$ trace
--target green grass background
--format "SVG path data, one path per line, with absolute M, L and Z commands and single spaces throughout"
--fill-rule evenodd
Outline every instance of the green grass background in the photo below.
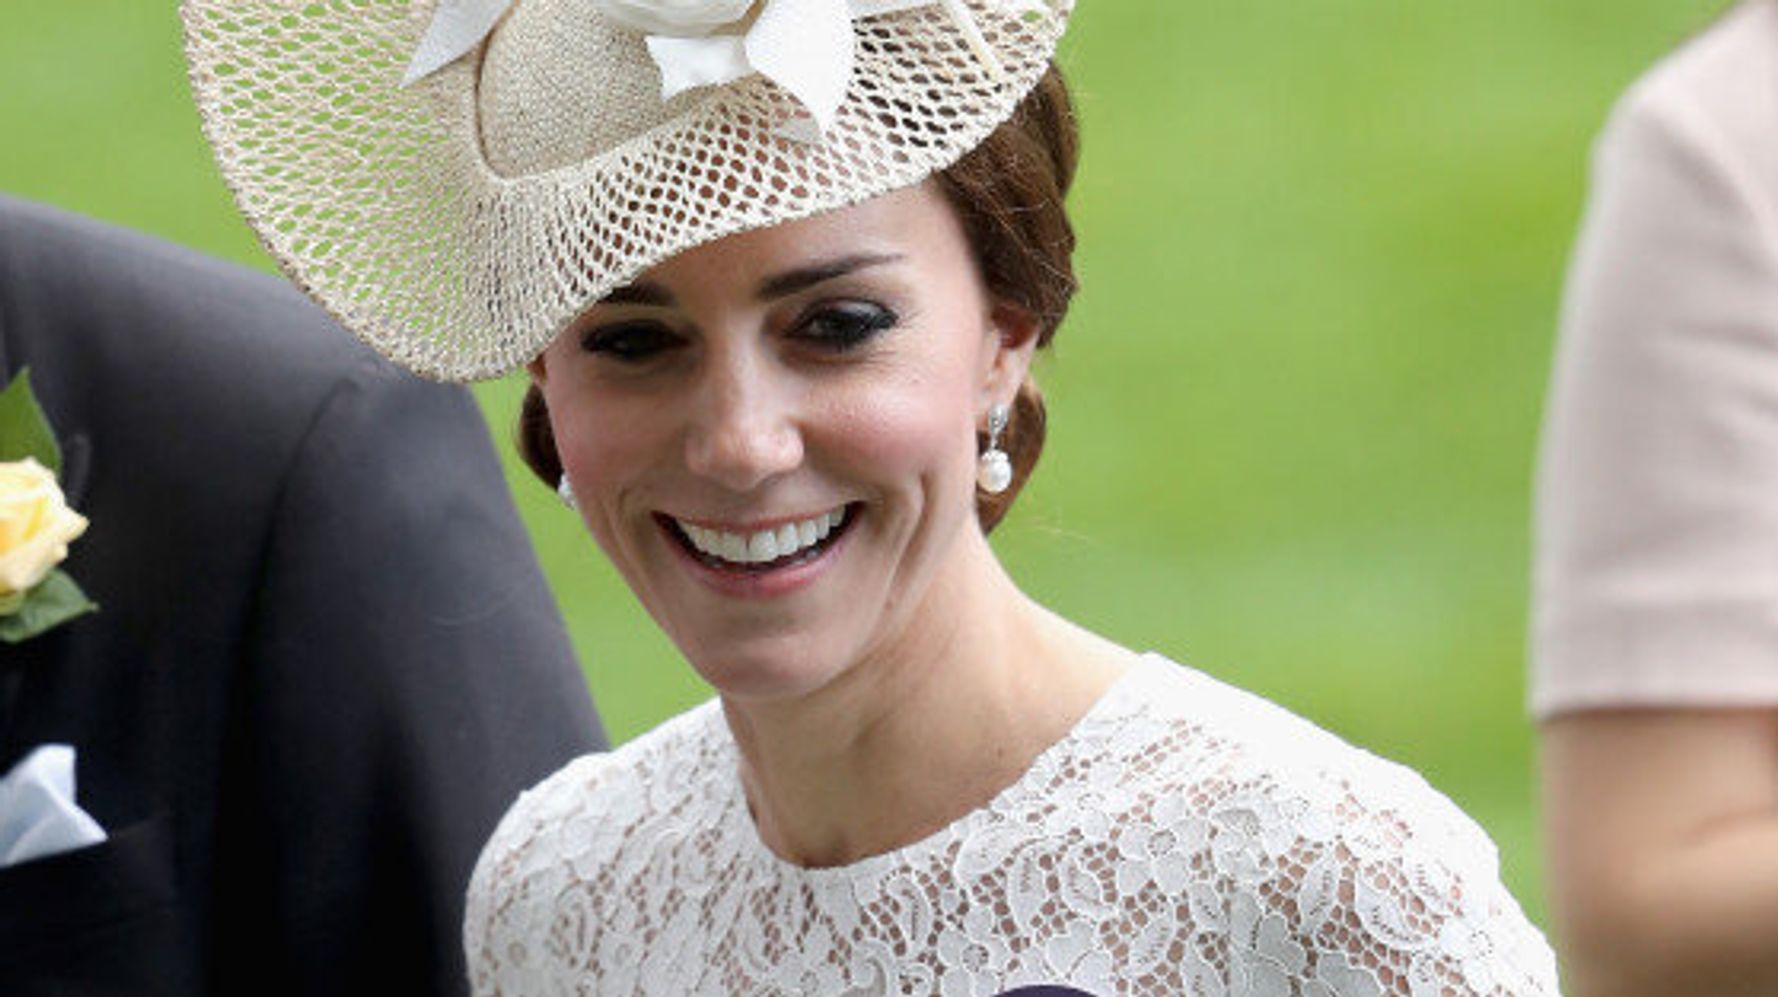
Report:
M 1646 65 L 1710 20 L 1721 0 L 1392 0 L 1209 2 L 1083 0 L 1063 55 L 1083 111 L 1085 160 L 1074 198 L 1085 290 L 1043 370 L 1054 428 L 1040 474 L 995 542 L 1026 590 L 1066 615 L 1134 647 L 1158 649 L 1284 703 L 1363 746 L 1413 765 L 1479 819 L 1501 844 L 1506 878 L 1535 918 L 1544 915 L 1532 785 L 1533 747 L 1522 704 L 1530 472 L 1563 265 L 1584 192 L 1586 148 L 1615 94 Z M 185 88 L 175 12 L 167 1 L 4 2 L 0 30 L 0 189 L 113 220 L 261 268 L 270 266 L 234 213 L 201 142 Z M 707 695 L 564 509 L 512 461 L 510 478 L 612 734 L 624 740 Z M 496 436 L 507 439 L 522 385 L 510 380 L 477 388 Z

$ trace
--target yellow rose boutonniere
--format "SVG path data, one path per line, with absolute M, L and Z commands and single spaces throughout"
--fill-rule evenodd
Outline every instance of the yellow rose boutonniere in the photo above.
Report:
M 57 568 L 68 556 L 68 545 L 86 531 L 88 520 L 69 507 L 57 477 L 60 466 L 60 449 L 30 389 L 28 375 L 23 373 L 0 393 L 0 642 L 17 643 L 96 609 L 70 577 Z
M 31 457 L 21 461 L 0 463 L 0 616 L 17 612 L 27 592 L 41 583 L 68 556 L 67 544 L 86 531 L 87 520 L 69 508 L 54 474 Z

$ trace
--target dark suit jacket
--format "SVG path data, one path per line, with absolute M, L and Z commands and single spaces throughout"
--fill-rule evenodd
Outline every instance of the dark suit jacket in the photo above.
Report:
M 0 198 L 0 376 L 26 367 L 65 449 L 64 486 L 92 525 L 64 566 L 103 610 L 18 646 L 0 645 L 0 773 L 41 742 L 75 745 L 79 803 L 111 833 L 105 844 L 0 870 L 0 995 L 45 994 L 399 995 L 463 993 L 462 897 L 484 838 L 520 789 L 603 740 L 588 695 L 496 463 L 486 429 L 466 391 L 417 381 L 376 358 L 282 282 L 85 220 Z

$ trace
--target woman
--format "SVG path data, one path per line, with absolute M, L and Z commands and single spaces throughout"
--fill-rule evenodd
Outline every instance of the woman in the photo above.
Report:
M 1778 109 L 1778 3 L 1761 0 L 1739 5 L 1642 78 L 1621 100 L 1595 150 L 1592 195 L 1571 269 L 1546 423 L 1540 480 L 1532 708 L 1540 721 L 1553 909 L 1575 993 L 1588 997 L 1684 994 L 1706 997 L 1778 993 L 1778 635 L 1773 629 L 1773 573 L 1778 556 Z
M 1028 367 L 1059 326 L 1074 286 L 1064 197 L 1075 166 L 1074 120 L 1052 58 L 1067 3 L 967 2 L 520 2 L 508 9 L 378 22 L 374 9 L 254 12 L 218 0 L 186 5 L 199 96 L 226 171 L 274 252 L 351 326 L 419 370 L 461 377 L 523 362 L 534 384 L 522 439 L 531 464 L 579 508 L 591 534 L 718 698 L 610 754 L 577 761 L 520 799 L 487 846 L 470 889 L 465 939 L 479 994 L 997 994 L 1019 985 L 1070 985 L 1094 994 L 1534 995 L 1556 992 L 1549 951 L 1499 884 L 1492 849 L 1474 826 L 1422 782 L 1269 705 L 1155 656 L 1140 656 L 1070 624 L 1020 594 L 984 538 L 1031 470 L 1042 444 L 1043 408 Z M 344 87 L 311 68 L 316 52 L 411 50 L 424 30 L 409 92 L 390 84 L 400 58 Z M 357 125 L 367 107 L 399 108 L 385 134 Z M 389 227 L 390 196 L 420 223 Z M 392 266 L 407 284 L 366 288 Z

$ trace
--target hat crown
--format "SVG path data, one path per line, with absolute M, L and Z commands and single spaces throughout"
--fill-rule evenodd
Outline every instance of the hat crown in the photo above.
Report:
M 605 17 L 597 0 L 526 0 L 516 3 L 488 40 L 477 88 L 477 117 L 483 153 L 491 171 L 505 178 L 522 177 L 578 165 L 602 155 L 670 120 L 683 109 L 675 102 L 662 102 L 660 74 L 648 52 L 644 36 Z

